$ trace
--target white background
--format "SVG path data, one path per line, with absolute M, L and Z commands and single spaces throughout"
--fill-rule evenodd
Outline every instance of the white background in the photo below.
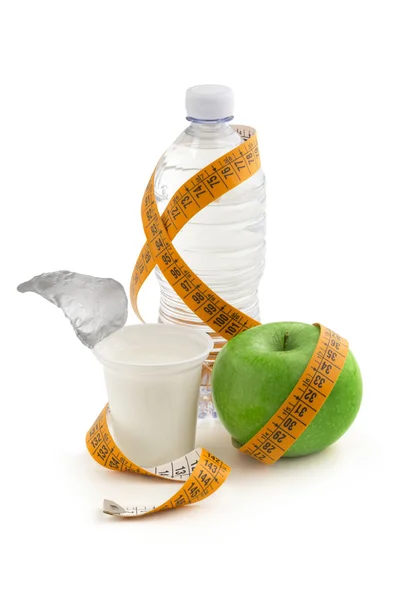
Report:
M 398 597 L 399 473 L 399 374 L 398 291 L 400 166 L 399 4 L 385 1 L 217 2 L 35 1 L 1 1 L 0 19 L 1 255 L 2 413 L 1 417 L 2 499 L 1 520 L 5 598 L 101 598 L 186 596 L 199 597 L 333 598 Z M 199 505 L 141 520 L 118 520 L 101 513 L 103 497 L 130 504 L 162 501 L 176 489 L 176 485 L 103 471 L 87 455 L 83 436 L 106 401 L 101 369 L 90 352 L 79 343 L 61 312 L 35 295 L 18 295 L 16 284 L 44 271 L 66 269 L 118 279 L 128 288 L 131 269 L 143 240 L 140 217 L 141 194 L 158 157 L 185 126 L 184 97 L 186 87 L 200 83 L 223 83 L 235 88 L 237 122 L 256 126 L 268 185 L 267 266 L 260 290 L 263 321 L 290 320 L 324 323 L 348 338 L 362 370 L 365 388 L 360 416 L 342 440 L 322 454 L 265 467 L 234 451 L 224 430 L 200 430 L 199 441 L 233 467 L 228 483 L 215 495 Z M 148 320 L 157 320 L 157 287 L 149 283 L 140 300 Z

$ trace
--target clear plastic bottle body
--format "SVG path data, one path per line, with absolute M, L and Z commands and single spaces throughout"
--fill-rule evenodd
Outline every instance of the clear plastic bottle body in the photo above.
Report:
M 218 199 L 198 213 L 176 236 L 173 243 L 182 257 L 199 277 L 223 299 L 254 319 L 259 320 L 258 285 L 264 269 L 265 247 L 265 177 L 260 169 L 255 175 Z M 241 136 L 226 122 L 192 122 L 164 154 L 158 163 L 155 176 L 155 191 L 159 212 L 162 213 L 171 197 L 182 184 L 211 162 L 242 143 Z M 177 295 L 165 279 L 160 270 L 155 268 L 161 291 L 159 322 L 203 327 L 214 339 L 214 350 L 208 361 L 211 368 L 218 352 L 226 341 L 202 323 Z M 209 387 L 209 372 L 206 368 L 203 374 L 202 385 L 203 406 L 200 399 L 199 416 L 213 411 Z

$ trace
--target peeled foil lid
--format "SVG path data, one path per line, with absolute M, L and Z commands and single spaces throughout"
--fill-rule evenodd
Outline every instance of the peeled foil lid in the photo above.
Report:
M 92 348 L 103 339 L 124 326 L 127 320 L 128 312 L 128 300 L 123 286 L 114 279 L 106 278 L 100 278 L 68 271 L 56 271 L 39 275 L 26 282 L 20 284 L 17 289 L 20 293 L 34 292 L 62 309 L 74 329 L 77 336 L 83 344 L 90 348 Z

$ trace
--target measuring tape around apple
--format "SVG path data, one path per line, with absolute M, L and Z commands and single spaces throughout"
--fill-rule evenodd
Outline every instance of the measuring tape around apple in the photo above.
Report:
M 226 302 L 205 284 L 182 259 L 171 242 L 183 226 L 203 208 L 256 173 L 261 168 L 256 133 L 251 127 L 235 126 L 244 140 L 241 145 L 210 164 L 189 180 L 175 193 L 161 217 L 158 211 L 154 191 L 154 171 L 146 188 L 142 203 L 142 220 L 147 240 L 136 263 L 131 280 L 131 303 L 141 321 L 137 300 L 140 289 L 156 264 L 176 293 L 195 314 L 213 330 L 227 340 L 248 329 L 261 324 Z M 323 325 L 316 325 L 321 329 L 318 342 L 306 368 L 295 388 L 280 408 L 257 434 L 239 449 L 244 453 L 263 463 L 273 464 L 293 445 L 321 408 L 335 384 L 345 363 L 348 350 L 348 342 Z M 116 445 L 108 427 L 106 406 L 87 435 L 86 441 L 89 452 L 98 463 L 110 469 L 137 473 L 185 482 L 172 498 L 158 507 L 123 507 L 111 501 L 104 500 L 104 512 L 113 515 L 135 517 L 198 502 L 217 490 L 229 474 L 229 467 L 206 450 L 199 448 L 185 456 L 166 465 L 150 468 L 139 467 L 126 458 Z

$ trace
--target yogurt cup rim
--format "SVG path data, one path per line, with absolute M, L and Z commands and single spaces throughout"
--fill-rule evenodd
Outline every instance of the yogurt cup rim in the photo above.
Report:
M 127 325 L 102 340 L 93 347 L 92 351 L 101 364 L 106 367 L 124 369 L 134 369 L 147 370 L 175 368 L 186 368 L 204 361 L 213 349 L 214 345 L 213 339 L 204 331 L 200 331 L 193 327 L 179 325 L 158 323 L 153 323 L 149 324 L 137 324 Z M 183 333 L 195 338 L 200 339 L 204 342 L 204 351 L 191 355 L 187 358 L 176 360 L 169 362 L 156 363 L 140 362 L 121 362 L 107 357 L 102 349 L 106 344 L 106 340 L 118 335 L 123 330 L 132 329 L 142 330 L 145 329 L 151 330 L 163 328 L 164 331 L 169 330 L 173 334 L 181 335 Z

